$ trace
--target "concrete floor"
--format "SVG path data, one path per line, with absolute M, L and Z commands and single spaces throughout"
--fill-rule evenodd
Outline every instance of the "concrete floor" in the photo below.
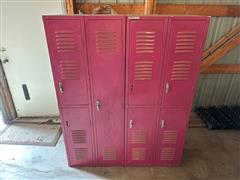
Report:
M 25 146 L 21 145 L 0 145 L 0 160 L 1 170 L 0 179 L 6 180 L 17 179 L 83 179 L 122 179 L 137 180 L 141 179 L 146 180 L 150 179 L 185 180 L 221 180 L 235 180 L 240 179 L 240 131 L 218 131 L 220 130 L 210 131 L 204 128 L 190 128 L 188 131 L 188 135 L 185 148 L 182 167 L 153 167 L 149 168 L 139 167 L 113 167 L 77 168 L 68 168 L 66 159 L 63 141 L 63 138 L 61 137 L 56 147 Z

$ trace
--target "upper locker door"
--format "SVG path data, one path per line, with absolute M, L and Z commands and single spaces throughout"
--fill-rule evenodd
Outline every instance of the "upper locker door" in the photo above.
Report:
M 87 69 L 83 44 L 85 36 L 83 32 L 84 28 L 83 17 L 71 18 L 73 17 L 61 17 L 57 18 L 49 17 L 44 17 L 44 21 L 46 33 L 48 44 L 54 79 L 58 102 L 61 107 L 65 106 L 74 105 L 84 105 L 88 104 L 87 81 L 87 75 L 86 73 Z
M 170 30 L 168 35 L 169 39 L 167 40 L 168 44 L 168 48 L 166 50 L 166 59 L 167 67 L 165 75 L 164 87 L 163 92 L 163 105 L 190 105 L 192 101 L 193 96 L 196 82 L 199 72 L 199 67 L 206 36 L 209 21 L 209 17 L 171 17 L 169 26 Z
M 93 95 L 93 105 L 95 121 L 97 156 L 97 160 L 99 164 L 119 165 L 123 162 L 124 154 L 124 111 L 124 77 L 125 55 L 125 16 L 90 16 L 85 19 L 86 30 L 87 36 L 88 54 L 90 66 L 90 78 L 92 83 Z
M 156 104 L 157 96 L 159 91 L 158 89 L 159 83 L 162 78 L 161 75 L 163 60 L 164 47 L 167 27 L 167 17 L 159 17 L 155 16 L 147 17 L 133 17 L 129 16 L 128 18 L 128 22 L 127 53 L 127 83 L 128 105 L 151 105 Z

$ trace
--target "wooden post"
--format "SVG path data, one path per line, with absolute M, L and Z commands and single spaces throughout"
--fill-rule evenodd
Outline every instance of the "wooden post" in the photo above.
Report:
M 144 14 L 147 14 L 145 15 L 150 14 L 155 14 L 156 8 L 156 0 L 145 0 L 144 10 Z
M 71 15 L 74 14 L 74 0 L 65 0 L 66 6 L 66 8 L 67 14 Z

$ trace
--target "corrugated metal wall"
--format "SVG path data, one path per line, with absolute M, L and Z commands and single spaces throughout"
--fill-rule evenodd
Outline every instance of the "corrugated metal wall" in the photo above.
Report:
M 194 103 L 195 106 L 199 106 L 222 105 L 240 105 L 240 74 L 216 74 L 212 75 L 201 75 L 198 82 L 198 86 Z M 240 17 L 212 17 L 209 29 L 208 34 L 207 40 L 205 48 L 206 49 L 212 45 L 222 36 L 235 26 L 240 23 Z M 169 4 L 229 4 L 233 5 L 240 4 L 240 0 L 158 0 L 158 3 Z M 240 64 L 240 48 L 239 46 L 233 50 L 225 56 L 218 61 L 218 63 L 231 64 Z M 77 2 L 96 3 L 100 2 L 101 3 L 144 3 L 144 0 L 77 0 Z

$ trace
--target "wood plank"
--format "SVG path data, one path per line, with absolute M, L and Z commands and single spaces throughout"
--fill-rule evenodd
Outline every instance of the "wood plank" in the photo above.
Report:
M 17 115 L 13 101 L 9 88 L 8 84 L 6 80 L 5 73 L 3 68 L 1 58 L 0 61 L 0 100 L 2 103 L 3 107 L 1 107 L 2 112 L 4 117 L 4 121 L 7 123 L 11 123 L 9 122 L 13 120 L 17 117 Z
M 204 72 L 207 68 L 216 62 L 222 57 L 238 45 L 240 44 L 240 36 L 238 35 L 236 36 L 225 44 L 220 48 L 219 48 L 215 51 L 209 56 L 202 61 L 200 65 L 200 72 Z
M 200 72 L 203 74 L 240 74 L 240 64 L 214 64 L 212 65 L 205 70 L 206 71 Z
M 240 5 L 220 5 L 194 4 L 163 4 L 157 4 L 156 7 L 156 14 L 163 14 L 170 15 L 168 14 L 189 15 L 197 15 L 216 16 L 240 16 Z M 79 7 L 81 11 L 86 14 L 91 14 L 93 9 L 93 8 L 104 5 L 111 5 L 114 10 L 119 14 L 144 14 L 144 4 L 120 4 L 92 3 L 87 3 L 79 4 L 78 2 L 77 6 L 79 10 Z
M 216 16 L 240 16 L 240 5 L 223 5 L 215 4 L 211 5 L 203 4 L 158 4 L 156 9 L 156 13 L 159 14 L 177 14 L 196 15 Z
M 236 36 L 240 34 L 240 24 L 239 24 L 236 26 L 229 32 L 223 36 L 213 45 L 211 47 L 204 51 L 202 59 L 204 60 L 204 59 L 215 51 L 222 46 L 228 41 L 234 38 L 234 36 Z

